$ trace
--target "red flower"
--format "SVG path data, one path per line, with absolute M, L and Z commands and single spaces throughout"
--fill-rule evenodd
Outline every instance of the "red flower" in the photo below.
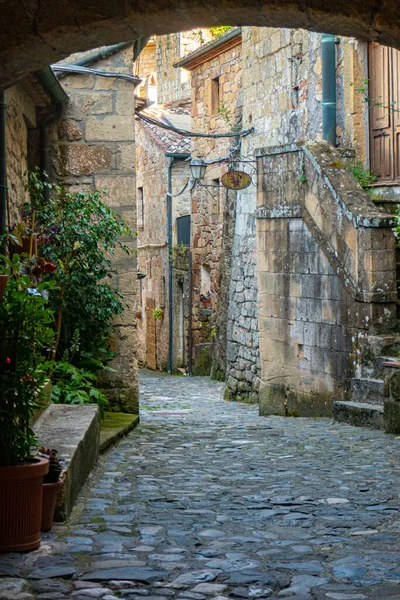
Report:
M 41 260 L 41 267 L 44 272 L 47 272 L 52 273 L 56 271 L 57 267 L 55 264 Z

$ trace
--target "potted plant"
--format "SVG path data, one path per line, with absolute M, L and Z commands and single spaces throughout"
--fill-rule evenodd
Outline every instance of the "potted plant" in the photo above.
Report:
M 0 324 L 1 328 L 0 353 L 0 552 L 33 550 L 40 545 L 43 479 L 49 468 L 48 460 L 34 455 L 36 439 L 30 425 L 30 420 L 37 407 L 37 398 L 47 379 L 47 374 L 44 363 L 54 341 L 53 312 L 48 306 L 47 295 L 52 283 L 32 284 L 30 265 L 24 263 L 16 253 L 12 259 L 0 256 L 3 271 L 7 271 L 8 281 L 3 296 L 0 300 Z
M 47 459 L 49 463 L 49 472 L 44 476 L 43 483 L 43 493 L 42 510 L 41 531 L 46 532 L 50 530 L 53 522 L 57 496 L 59 490 L 63 484 L 63 480 L 60 478 L 63 468 L 57 456 L 58 452 L 55 450 L 45 449 L 43 446 L 39 451 L 40 456 Z
M 203 308 L 207 309 L 211 307 L 211 294 L 209 290 L 206 294 L 200 294 L 200 299 L 203 305 Z

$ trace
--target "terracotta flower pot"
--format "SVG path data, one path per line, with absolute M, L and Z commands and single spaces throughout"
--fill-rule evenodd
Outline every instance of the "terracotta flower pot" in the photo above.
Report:
M 0 552 L 25 551 L 36 549 L 40 544 L 40 531 L 42 510 L 43 480 L 44 475 L 48 472 L 49 466 L 48 460 L 43 458 L 35 458 L 30 462 L 23 465 L 4 467 L 0 467 Z
M 0 299 L 3 297 L 6 287 L 8 279 L 9 276 L 5 274 L 0 274 Z
M 63 482 L 64 481 L 60 480 L 54 483 L 47 483 L 43 484 L 43 493 L 42 512 L 41 531 L 44 532 L 50 531 L 53 522 L 57 496 L 58 490 L 63 486 Z

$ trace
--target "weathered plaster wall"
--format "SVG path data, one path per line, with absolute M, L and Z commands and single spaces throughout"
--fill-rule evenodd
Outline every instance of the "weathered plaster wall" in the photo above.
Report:
M 10 211 L 10 220 L 11 224 L 15 223 L 19 217 L 24 203 L 29 200 L 24 187 L 25 180 L 24 173 L 28 167 L 28 148 L 29 128 L 35 127 L 36 123 L 36 108 L 34 103 L 21 86 L 15 86 L 7 90 L 6 95 L 6 138 L 7 160 L 7 174 L 8 196 Z
M 109 190 L 105 200 L 127 223 L 134 233 L 136 229 L 136 206 L 134 88 L 132 83 L 120 79 L 81 75 L 69 75 L 60 81 L 71 99 L 54 139 L 56 154 L 54 168 L 59 181 L 72 190 Z M 122 294 L 126 308 L 122 316 L 115 321 L 116 330 L 115 349 L 117 356 L 112 365 L 116 372 L 102 376 L 102 384 L 110 401 L 110 409 L 137 412 L 138 404 L 136 307 L 137 299 L 136 236 L 123 240 L 132 252 L 128 257 L 123 252 L 117 252 L 113 261 L 114 270 L 113 283 Z M 132 46 L 93 65 L 102 69 L 132 73 Z

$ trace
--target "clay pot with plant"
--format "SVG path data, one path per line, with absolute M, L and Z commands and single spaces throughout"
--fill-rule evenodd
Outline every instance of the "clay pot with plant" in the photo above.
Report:
M 30 420 L 38 407 L 37 398 L 47 379 L 47 372 L 43 365 L 54 341 L 54 315 L 48 305 L 47 294 L 54 284 L 48 283 L 33 285 L 31 277 L 27 275 L 24 263 L 16 253 L 12 260 L 0 255 L 3 273 L 8 275 L 7 285 L 0 301 L 0 325 L 2 333 L 0 341 L 0 544 L 0 552 L 33 550 L 40 545 L 40 532 L 42 505 L 43 479 L 49 469 L 48 460 L 37 456 L 35 435 L 30 426 Z
M 43 447 L 39 451 L 39 456 L 48 460 L 49 466 L 49 472 L 44 476 L 43 483 L 43 493 L 42 510 L 41 531 L 46 532 L 50 530 L 53 522 L 58 492 L 62 487 L 63 481 L 60 477 L 64 468 L 57 457 L 58 451 L 54 449 L 50 450 Z

